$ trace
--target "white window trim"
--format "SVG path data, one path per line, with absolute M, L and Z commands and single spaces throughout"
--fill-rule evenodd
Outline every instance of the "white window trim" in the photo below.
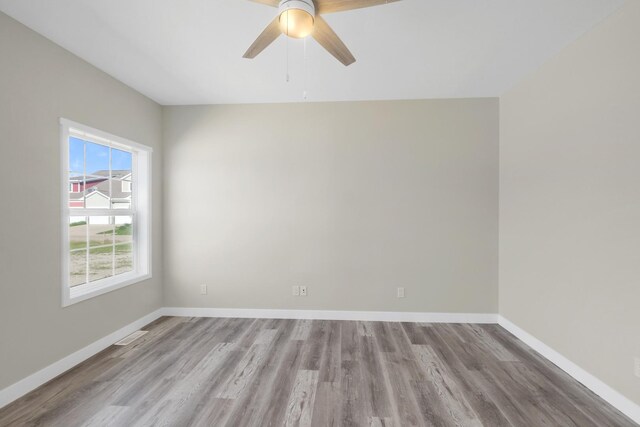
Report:
M 134 229 L 134 271 L 99 280 L 71 288 L 69 284 L 69 262 L 70 258 L 69 241 L 69 192 L 62 191 L 61 209 L 62 241 L 62 306 L 64 307 L 152 278 L 152 218 L 151 214 L 152 198 L 152 148 L 66 119 L 60 118 L 61 155 L 61 168 L 62 188 L 68 188 L 69 156 L 69 136 L 75 135 L 85 140 L 118 149 L 124 149 L 133 153 L 133 172 L 136 176 L 132 183 L 133 199 L 135 206 L 132 210 L 136 217 Z M 110 214 L 111 210 L 92 209 L 91 214 L 97 216 Z M 147 188 L 147 192 L 141 192 L 140 188 Z

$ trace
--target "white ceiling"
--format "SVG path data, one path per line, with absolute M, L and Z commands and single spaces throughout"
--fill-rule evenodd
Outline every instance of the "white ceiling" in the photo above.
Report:
M 325 101 L 481 97 L 499 96 L 542 63 L 621 6 L 624 0 L 406 0 L 372 8 L 324 16 L 356 57 L 358 62 L 347 68 L 340 64 L 311 39 L 307 41 L 308 62 L 305 73 L 304 42 L 290 39 L 288 47 L 290 82 L 286 82 L 287 40 L 282 36 L 254 60 L 242 59 L 243 53 L 277 12 L 274 8 L 242 0 L 0 0 L 0 9 L 4 12 L 140 92 L 164 105 L 283 102 L 301 102 L 306 88 L 308 101 Z

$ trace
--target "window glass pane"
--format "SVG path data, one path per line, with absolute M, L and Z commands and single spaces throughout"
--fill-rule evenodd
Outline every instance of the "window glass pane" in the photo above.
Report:
M 69 191 L 69 208 L 84 208 L 85 206 L 84 202 L 85 198 L 84 197 L 84 193 L 81 189 L 83 184 L 82 181 L 82 177 L 81 179 L 75 182 L 70 182 L 70 190 L 74 189 L 80 189 L 79 191 Z
M 112 209 L 131 209 L 132 185 L 132 155 L 131 153 L 115 149 L 111 149 L 112 163 L 112 181 L 111 185 Z
M 89 281 L 91 282 L 113 276 L 113 245 L 108 246 L 89 248 Z
M 86 199 L 85 203 L 87 208 L 96 208 L 109 209 L 110 187 L 110 148 L 106 146 L 90 142 L 86 142 L 86 168 L 86 173 L 85 177 L 86 183 L 85 193 Z
M 88 238 L 90 247 L 94 247 L 108 245 L 113 245 L 113 237 L 114 227 L 112 217 L 104 216 L 89 216 L 89 228 L 88 232 L 89 234 Z
M 76 171 L 82 173 L 84 172 L 84 148 L 85 142 L 79 138 L 71 137 L 69 139 L 69 171 Z
M 77 138 L 71 137 L 69 140 L 69 195 L 69 207 L 74 208 L 84 208 L 84 154 L 85 142 Z
M 85 199 L 85 204 L 86 208 L 101 209 L 109 209 L 109 180 L 105 179 L 97 179 L 93 177 L 87 177 L 87 187 Z
M 115 241 L 117 244 L 124 243 L 131 243 L 133 235 L 132 218 L 131 216 L 114 216 L 115 230 Z
M 69 285 L 72 287 L 86 283 L 87 277 L 87 252 L 86 248 L 87 234 L 87 218 L 82 216 L 73 216 L 69 218 L 69 247 L 70 251 L 69 264 Z
M 86 142 L 86 174 L 89 176 L 101 176 L 108 177 L 109 169 L 109 147 L 91 142 Z
M 133 233 L 132 216 L 115 216 L 115 234 L 114 238 L 115 242 L 115 274 L 121 274 L 126 272 L 133 271 Z
M 83 216 L 70 216 L 69 219 L 69 249 L 72 250 L 86 248 L 87 236 L 87 218 Z
M 89 281 L 94 281 L 112 276 L 113 274 L 113 248 L 114 230 L 113 217 L 105 216 L 90 216 L 88 221 L 89 257 Z
M 69 265 L 69 283 L 70 287 L 81 285 L 86 283 L 87 275 L 86 276 L 87 260 L 87 249 L 81 249 L 79 250 L 73 250 L 70 252 Z

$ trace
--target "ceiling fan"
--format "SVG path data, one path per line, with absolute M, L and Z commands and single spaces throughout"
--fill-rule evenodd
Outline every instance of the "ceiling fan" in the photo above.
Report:
M 249 0 L 255 2 L 278 8 L 278 15 L 264 30 L 246 52 L 243 57 L 253 59 L 259 54 L 282 34 L 295 38 L 303 38 L 311 36 L 342 64 L 348 66 L 356 61 L 353 55 L 324 19 L 320 15 L 335 12 L 339 12 L 391 3 L 400 0 Z

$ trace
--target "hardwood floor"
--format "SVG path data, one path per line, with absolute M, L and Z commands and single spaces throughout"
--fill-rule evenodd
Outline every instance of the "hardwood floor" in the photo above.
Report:
M 141 426 L 156 425 L 179 426 L 461 426 L 630 426 L 634 423 L 497 325 L 463 325 L 332 321 L 174 318 L 164 317 L 149 325 L 147 334 L 128 346 L 113 346 L 1 410 L 0 426 L 40 425 L 47 426 Z

